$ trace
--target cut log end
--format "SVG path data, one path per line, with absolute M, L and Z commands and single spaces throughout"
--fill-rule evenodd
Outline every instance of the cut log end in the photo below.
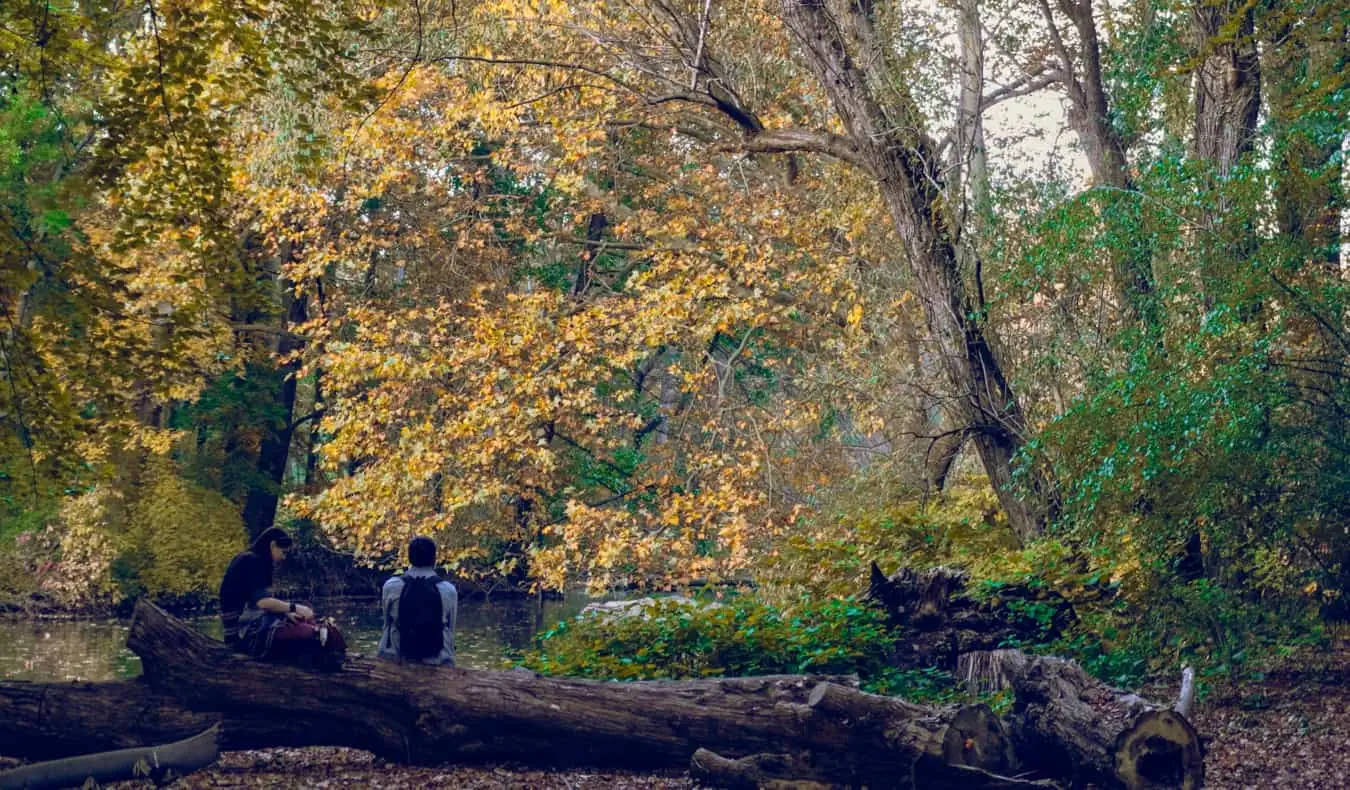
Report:
M 951 720 L 944 735 L 943 751 L 945 760 L 950 764 L 973 767 L 998 774 L 1012 773 L 1016 767 L 1012 744 L 999 717 L 986 705 L 979 704 L 962 707 Z
M 1128 790 L 1151 790 L 1155 788 L 1180 788 L 1184 790 L 1198 790 L 1203 784 L 1204 774 L 1203 755 L 1199 736 L 1192 725 L 1182 716 L 1173 711 L 1159 710 L 1142 714 L 1119 736 L 1115 750 L 1116 777 Z

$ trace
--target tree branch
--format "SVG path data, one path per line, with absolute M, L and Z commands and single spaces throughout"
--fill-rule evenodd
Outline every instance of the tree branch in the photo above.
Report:
M 764 130 L 740 142 L 723 145 L 720 149 L 726 151 L 739 150 L 752 153 L 779 153 L 808 152 L 824 154 L 860 167 L 867 166 L 861 154 L 848 139 L 840 135 L 799 128 Z
M 1049 69 L 1045 64 L 1033 68 L 1030 72 L 986 95 L 981 101 L 981 107 L 987 109 L 991 106 L 1006 100 L 1032 94 L 1052 84 L 1064 80 L 1064 75 L 1062 71 L 1055 69 Z

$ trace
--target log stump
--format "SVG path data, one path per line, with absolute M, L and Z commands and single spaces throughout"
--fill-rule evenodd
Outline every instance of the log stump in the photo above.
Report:
M 1195 790 L 1203 785 L 1204 767 L 1200 737 L 1183 713 L 1109 686 L 1088 675 L 1077 664 L 1060 658 L 1029 656 L 1013 649 L 963 655 L 957 673 L 985 689 L 1007 687 L 1014 692 L 1014 708 L 1007 720 L 1024 767 L 1047 775 L 1068 778 L 1076 785 L 1090 784 L 1139 790 L 1168 787 Z M 1178 707 L 1186 709 L 1188 692 L 1183 689 Z

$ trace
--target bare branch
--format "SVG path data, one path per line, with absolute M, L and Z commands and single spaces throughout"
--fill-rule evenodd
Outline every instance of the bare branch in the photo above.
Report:
M 1052 69 L 1041 64 L 1028 73 L 986 95 L 981 101 L 981 107 L 986 109 L 1000 102 L 1034 93 L 1054 83 L 1063 81 L 1065 75 L 1061 70 Z
M 839 135 L 798 128 L 768 130 L 755 134 L 740 142 L 721 146 L 722 150 L 738 150 L 755 153 L 777 153 L 808 152 L 824 154 L 860 167 L 868 167 L 862 155 L 848 139 Z

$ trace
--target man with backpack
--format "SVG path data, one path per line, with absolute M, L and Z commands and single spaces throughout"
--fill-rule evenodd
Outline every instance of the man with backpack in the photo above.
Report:
M 435 665 L 455 665 L 454 631 L 457 609 L 457 591 L 453 584 L 436 574 L 436 543 L 429 537 L 416 537 L 408 545 L 408 557 L 410 566 L 405 573 L 391 577 L 384 585 L 382 592 L 383 631 L 378 647 L 378 655 L 383 658 Z

